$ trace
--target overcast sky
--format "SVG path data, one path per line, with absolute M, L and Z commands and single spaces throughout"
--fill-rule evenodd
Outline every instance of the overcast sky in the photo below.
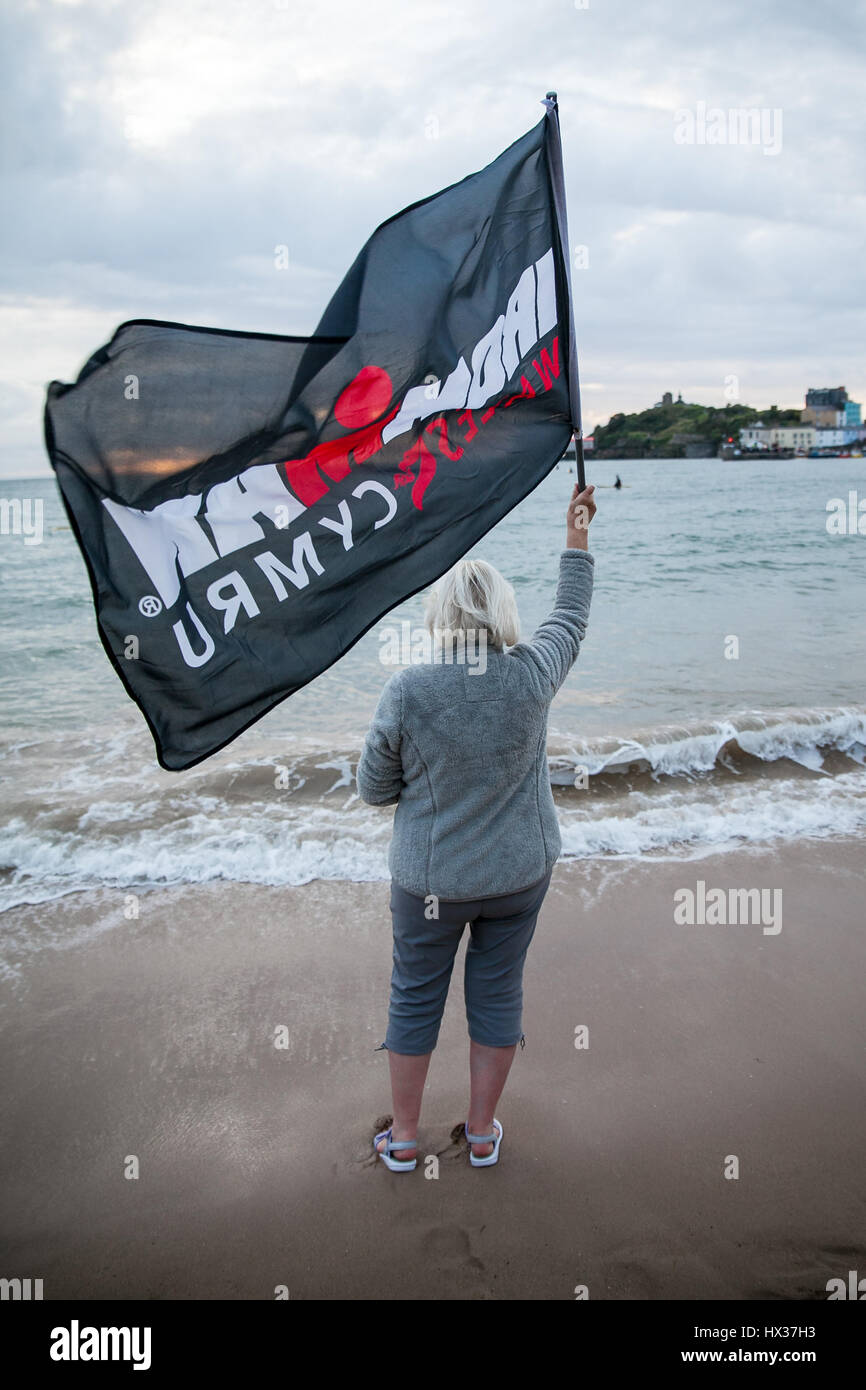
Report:
M 653 404 L 667 388 L 692 400 L 723 406 L 728 377 L 748 405 L 801 405 L 806 387 L 844 384 L 855 399 L 866 401 L 864 133 L 866 6 L 858 0 L 524 0 L 464 0 L 463 4 L 403 0 L 7 0 L 3 6 L 3 216 L 0 474 L 49 472 L 42 440 L 43 390 L 50 379 L 69 381 L 122 320 L 141 317 L 290 334 L 309 334 L 363 242 L 384 218 L 488 163 L 544 115 L 540 99 L 550 87 L 559 93 L 572 248 L 576 315 L 586 424 Z M 678 143 L 688 110 L 697 119 L 706 110 L 763 109 L 766 132 L 759 143 L 700 143 Z M 288 247 L 288 269 L 277 269 L 274 248 Z

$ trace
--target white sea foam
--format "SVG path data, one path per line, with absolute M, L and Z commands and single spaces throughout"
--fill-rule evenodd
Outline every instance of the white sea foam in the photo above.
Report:
M 304 884 L 314 879 L 364 881 L 386 879 L 392 812 L 363 804 L 353 791 L 354 755 L 289 737 L 268 753 L 241 761 L 229 753 L 179 779 L 131 758 L 127 733 L 60 760 L 52 740 L 17 754 L 27 761 L 16 768 L 17 798 L 0 833 L 0 911 L 102 886 L 122 892 L 155 886 L 226 881 L 278 886 Z M 584 803 L 572 790 L 558 801 L 565 856 L 684 854 L 776 839 L 858 833 L 866 826 L 866 713 L 860 709 L 746 714 L 702 726 L 649 731 L 645 737 L 574 745 L 552 757 L 553 781 L 572 785 L 575 764 L 608 777 L 601 794 Z M 760 772 L 783 759 L 804 769 L 785 778 Z M 832 751 L 848 760 L 827 771 L 827 755 Z M 636 767 L 641 776 L 621 780 L 612 773 Z M 274 778 L 279 766 L 289 771 L 281 792 Z M 746 756 L 727 758 L 736 745 Z
M 364 881 L 386 879 L 391 815 L 349 796 L 340 806 L 266 807 L 255 813 L 246 806 L 239 824 L 238 807 L 211 799 L 168 821 L 142 825 L 141 806 L 99 802 L 87 809 L 75 831 L 35 826 L 17 817 L 0 832 L 0 863 L 14 867 L 0 887 L 0 910 L 101 886 L 126 891 L 164 885 L 226 881 L 268 885 L 301 885 L 314 879 Z M 633 792 L 602 804 L 559 808 L 564 856 L 641 855 L 672 851 L 682 854 L 710 845 L 720 849 L 777 839 L 852 834 L 866 829 L 866 770 L 857 770 L 831 778 L 714 784 Z
M 746 844 L 756 845 L 782 839 L 819 838 L 860 834 L 866 829 L 866 773 L 858 770 L 832 778 L 804 781 L 790 779 L 731 787 L 705 784 L 691 795 L 677 789 L 648 796 L 635 792 L 618 801 L 616 814 L 596 815 L 590 805 L 584 810 L 559 814 L 564 857 L 591 857 L 601 855 L 640 857 L 670 850 L 682 856 L 709 846 L 722 852 Z
M 309 805 L 290 813 L 267 807 L 256 814 L 245 808 L 239 825 L 238 807 L 227 804 L 194 809 L 168 822 L 137 828 L 134 816 L 119 816 L 117 803 L 90 806 L 75 832 L 29 825 L 19 816 L 0 831 L 0 864 L 14 866 L 6 883 L 0 885 L 0 912 L 21 903 L 35 903 L 82 890 L 110 886 L 122 890 L 222 880 L 267 885 L 300 885 L 315 879 L 366 881 L 387 878 L 387 850 L 392 820 L 355 799 L 355 809 Z M 120 811 L 135 812 L 135 806 L 128 805 Z
M 840 751 L 856 762 L 866 765 L 866 711 L 849 708 L 823 711 L 799 711 L 789 715 L 749 713 L 730 719 L 714 721 L 708 728 L 695 732 L 653 730 L 649 737 L 628 739 L 616 744 L 603 740 L 569 745 L 568 756 L 575 766 L 584 766 L 591 777 L 644 763 L 656 778 L 686 776 L 714 770 L 728 745 L 735 742 L 743 752 L 765 763 L 786 759 L 814 771 L 822 769 L 827 751 Z M 723 766 L 731 764 L 722 756 Z

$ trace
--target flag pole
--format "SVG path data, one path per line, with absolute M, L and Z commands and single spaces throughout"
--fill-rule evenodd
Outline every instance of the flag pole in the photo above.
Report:
M 578 486 L 581 492 L 586 488 L 580 393 L 571 275 L 571 263 L 567 223 L 567 216 L 557 93 L 550 90 L 542 101 L 546 108 L 548 124 L 548 154 L 556 219 L 568 290 L 568 379 L 571 414 L 574 431 Z

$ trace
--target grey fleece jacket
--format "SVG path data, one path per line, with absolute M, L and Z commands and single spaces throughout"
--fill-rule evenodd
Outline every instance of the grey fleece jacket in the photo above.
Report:
M 371 805 L 397 803 L 388 863 L 393 880 L 411 893 L 454 901 L 512 893 L 541 880 L 560 855 L 561 840 L 549 776 L 546 747 L 549 706 L 576 659 L 586 630 L 593 585 L 594 557 L 583 550 L 568 549 L 561 552 L 559 578 L 553 611 L 529 639 L 503 651 L 486 648 L 487 670 L 473 674 L 468 664 L 428 662 L 396 671 L 384 685 L 355 773 L 359 795 Z

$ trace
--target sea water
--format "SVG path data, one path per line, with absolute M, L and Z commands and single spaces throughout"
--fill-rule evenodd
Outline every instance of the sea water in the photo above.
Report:
M 599 510 L 590 532 L 596 584 L 588 629 L 578 660 L 550 709 L 548 755 L 566 857 L 695 855 L 735 846 L 858 833 L 866 824 L 866 533 L 833 534 L 829 519 L 853 493 L 866 500 L 866 459 L 590 461 Z M 183 774 L 160 770 L 143 717 L 124 691 L 99 642 L 86 572 L 52 477 L 0 483 L 0 495 L 42 504 L 40 541 L 9 531 L 0 537 L 0 744 L 3 814 L 0 823 L 0 910 L 98 886 L 128 893 L 154 885 L 224 880 L 279 885 L 321 879 L 384 880 L 393 808 L 369 808 L 354 794 L 353 769 L 381 687 L 394 668 L 382 661 L 395 627 L 423 624 L 423 592 L 392 610 L 332 667 L 213 757 Z M 515 587 L 525 639 L 552 608 L 575 464 L 564 459 L 537 488 L 468 553 L 495 564 Z

